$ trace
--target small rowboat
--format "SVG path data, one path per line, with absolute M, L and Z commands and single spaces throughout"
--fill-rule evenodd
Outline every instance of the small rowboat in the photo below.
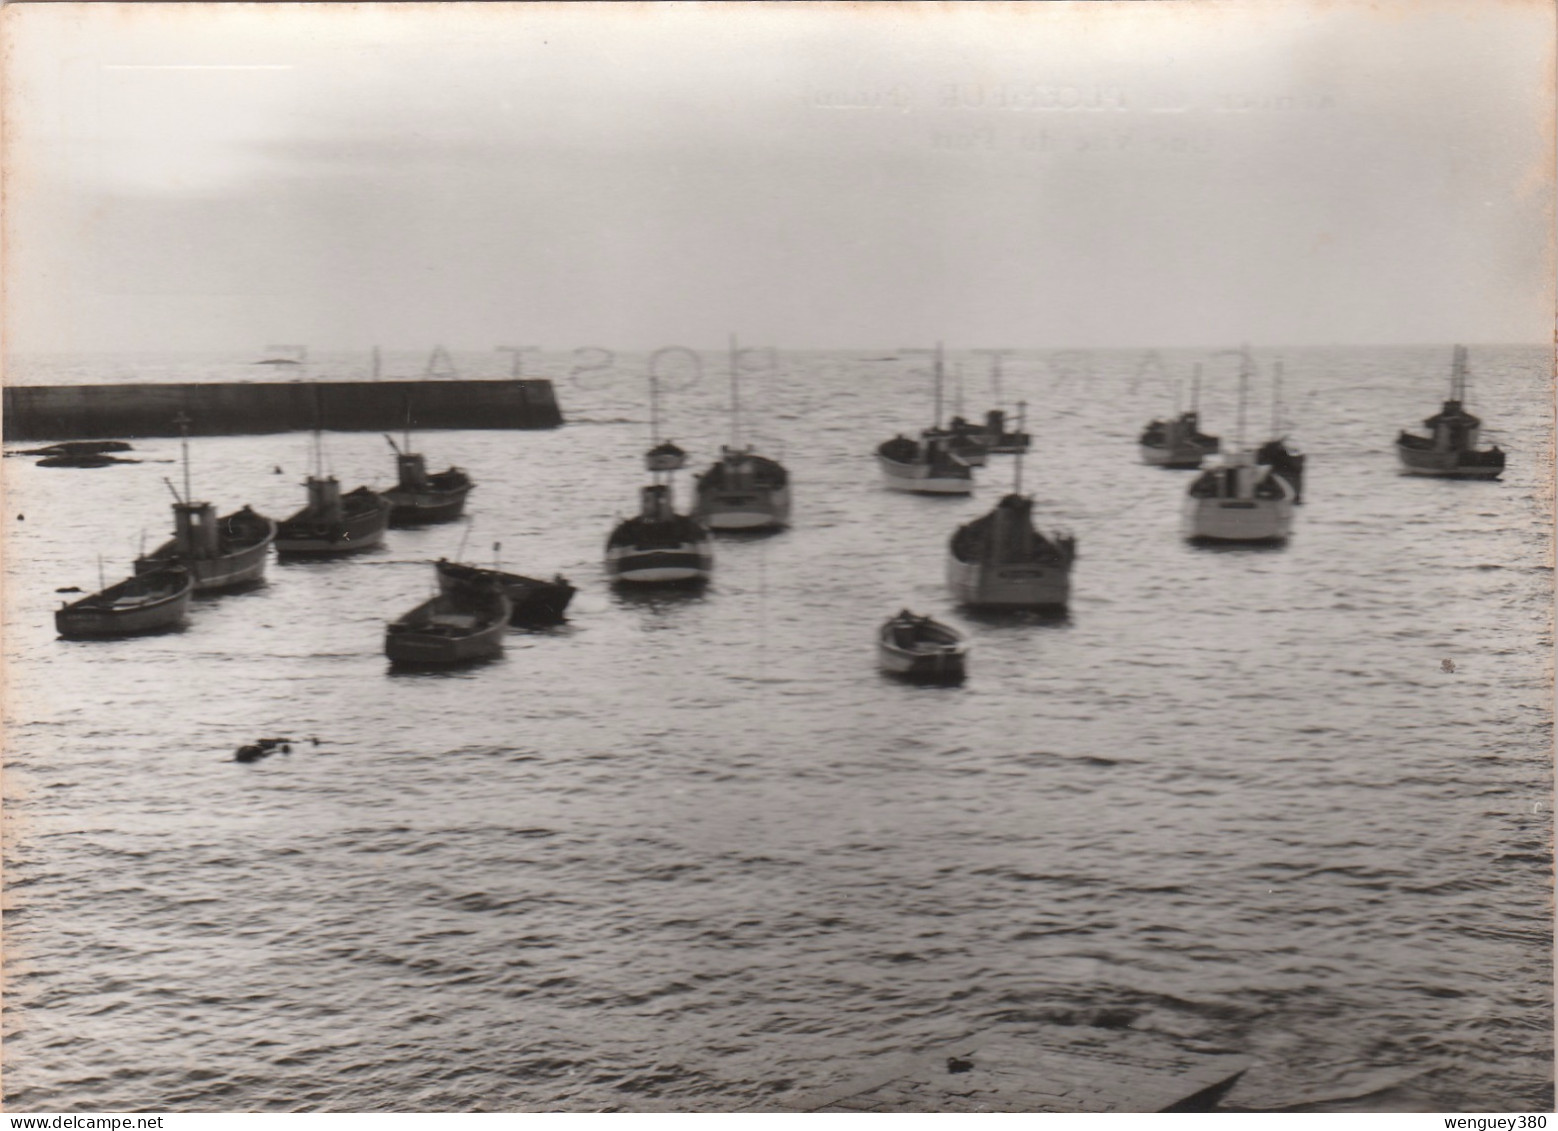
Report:
M 559 574 L 550 581 L 440 559 L 436 564 L 441 592 L 449 596 L 464 588 L 496 584 L 501 587 L 511 604 L 510 623 L 514 625 L 532 625 L 555 624 L 564 620 L 565 611 L 577 589 Z
M 391 623 L 386 630 L 385 651 L 392 663 L 408 665 L 453 665 L 491 658 L 502 654 L 504 634 L 509 622 L 510 604 L 503 592 L 494 585 L 480 592 L 467 587 L 429 599 Z
M 184 625 L 195 580 L 186 568 L 174 566 L 140 574 L 62 607 L 54 615 L 59 636 L 70 638 L 96 638 L 140 635 L 171 630 Z
M 878 637 L 878 665 L 883 672 L 909 680 L 940 683 L 961 683 L 966 673 L 967 642 L 959 631 L 928 617 L 917 616 L 906 609 L 882 624 Z

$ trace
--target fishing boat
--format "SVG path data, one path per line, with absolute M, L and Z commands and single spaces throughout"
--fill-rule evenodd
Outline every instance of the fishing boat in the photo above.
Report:
M 645 457 L 645 465 L 653 481 L 640 489 L 640 514 L 618 522 L 608 537 L 605 554 L 605 569 L 612 582 L 630 585 L 701 585 L 709 579 L 714 565 L 711 533 L 698 519 L 675 511 L 672 484 L 674 471 L 685 464 L 685 452 L 679 462 L 669 455 L 659 439 L 659 400 L 658 379 L 652 370 L 650 375 L 651 447 Z
M 920 436 L 927 441 L 937 441 L 943 444 L 947 451 L 971 467 L 986 467 L 991 450 L 989 438 L 984 425 L 969 421 L 960 415 L 954 415 L 945 428 L 924 429 Z
M 1030 448 L 1031 439 L 1028 433 L 1022 430 L 1021 423 L 1014 429 L 1008 429 L 1006 413 L 1000 409 L 993 409 L 986 412 L 983 432 L 988 451 L 993 454 L 1016 454 L 1025 452 Z M 1026 404 L 1019 402 L 1019 418 L 1023 415 Z
M 918 616 L 906 609 L 884 622 L 878 633 L 878 666 L 883 672 L 908 680 L 942 683 L 960 683 L 965 677 L 968 645 L 960 632 L 927 616 Z
M 779 529 L 789 522 L 791 500 L 788 471 L 779 461 L 758 454 L 750 447 L 743 444 L 739 390 L 739 350 L 733 336 L 730 341 L 731 443 L 721 447 L 720 458 L 707 471 L 696 477 L 695 496 L 692 515 L 713 531 L 757 531 Z
M 1147 465 L 1172 469 L 1198 469 L 1206 457 L 1218 452 L 1221 443 L 1218 437 L 1201 433 L 1199 425 L 1199 399 L 1201 370 L 1197 365 L 1192 380 L 1192 404 L 1188 411 L 1180 412 L 1176 403 L 1176 415 L 1169 419 L 1155 419 L 1146 426 L 1139 439 L 1141 461 Z M 1176 382 L 1176 402 L 1178 398 Z
M 504 636 L 511 614 L 510 603 L 501 586 L 494 581 L 483 585 L 470 584 L 457 586 L 425 601 L 387 626 L 384 651 L 392 663 L 407 665 L 452 665 L 492 658 L 502 653 Z
M 381 493 L 391 506 L 389 520 L 390 526 L 401 527 L 427 525 L 451 521 L 462 516 L 467 496 L 475 485 L 464 470 L 453 466 L 442 472 L 428 474 L 424 455 L 410 451 L 409 427 L 404 436 L 405 449 L 401 448 L 389 435 L 384 436 L 396 454 L 398 479 L 397 486 Z
M 512 625 L 534 626 L 558 623 L 565 619 L 565 612 L 576 590 L 568 580 L 559 574 L 549 581 L 477 566 L 439 559 L 436 566 L 441 592 L 448 594 L 465 587 L 495 584 L 500 587 L 509 600 L 511 608 L 509 621 Z
M 1069 602 L 1070 575 L 1076 556 L 1076 539 L 1067 533 L 1043 533 L 1033 525 L 1033 498 L 1022 493 L 1022 455 L 1017 456 L 1013 490 L 989 513 L 958 528 L 950 540 L 946 569 L 947 584 L 960 602 L 970 607 L 992 609 L 1064 609 Z
M 923 431 L 918 439 L 900 434 L 880 444 L 876 450 L 876 458 L 888 488 L 916 494 L 963 495 L 972 493 L 974 484 L 971 464 L 953 452 L 949 436 L 941 427 L 943 367 L 943 347 L 938 342 L 934 355 L 934 422 L 932 427 Z
M 304 508 L 279 524 L 275 545 L 279 554 L 312 557 L 337 556 L 365 551 L 379 546 L 383 541 L 391 509 L 389 501 L 364 486 L 343 494 L 335 476 L 324 476 L 320 436 L 316 430 L 314 441 L 316 471 L 305 480 L 308 502 Z
M 1031 439 L 1020 423 L 1015 429 L 1008 429 L 1008 417 L 1003 408 L 997 407 L 986 412 L 982 430 L 985 445 L 990 454 L 1015 454 L 1028 451 Z M 1004 357 L 1013 351 L 1002 349 L 986 349 L 974 351 L 989 356 L 992 364 L 991 377 L 993 397 L 998 405 L 1004 405 L 1002 382 L 1002 365 Z M 1025 413 L 1025 402 L 1019 402 L 1017 406 L 1019 421 Z
M 1252 366 L 1246 352 L 1240 371 L 1238 431 L 1235 449 L 1204 469 L 1188 489 L 1183 512 L 1184 536 L 1193 541 L 1221 543 L 1279 543 L 1288 539 L 1292 522 L 1293 488 L 1269 466 L 1258 464 L 1255 454 L 1243 449 L 1245 405 Z
M 1293 490 L 1294 505 L 1302 504 L 1303 480 L 1306 458 L 1290 440 L 1283 430 L 1281 394 L 1283 367 L 1280 361 L 1275 364 L 1273 374 L 1273 408 L 1271 430 L 1272 437 L 1257 449 L 1255 459 L 1257 464 L 1270 467 L 1274 473 L 1286 481 Z
M 270 547 L 278 535 L 277 522 L 246 507 L 218 519 L 213 504 L 192 500 L 188 438 L 188 418 L 180 414 L 176 421 L 180 425 L 184 488 L 182 496 L 168 483 L 174 497 L 173 511 L 175 524 L 174 538 L 134 561 L 134 572 L 145 575 L 178 564 L 188 569 L 193 577 L 195 593 L 213 593 L 257 583 L 263 579 Z
M 1423 422 L 1431 434 L 1427 436 L 1401 431 L 1396 442 L 1396 449 L 1404 470 L 1408 474 L 1448 478 L 1497 479 L 1505 468 L 1505 453 L 1495 444 L 1486 449 L 1478 449 L 1481 419 L 1464 409 L 1468 376 L 1466 347 L 1458 345 L 1454 349 L 1450 396 L 1442 405 L 1441 411 Z
M 64 638 L 96 638 L 140 635 L 173 630 L 184 624 L 195 583 L 190 571 L 178 565 L 167 565 L 141 573 L 73 602 L 67 603 L 54 613 L 57 633 Z

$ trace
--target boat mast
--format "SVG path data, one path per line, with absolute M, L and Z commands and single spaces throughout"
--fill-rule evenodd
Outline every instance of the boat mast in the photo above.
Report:
M 1239 378 L 1238 408 L 1236 434 L 1236 451 L 1244 451 L 1248 384 L 1251 371 L 1251 359 L 1247 347 L 1241 355 Z
M 181 410 L 176 416 L 174 422 L 180 427 L 181 449 L 181 455 L 183 467 L 184 498 L 180 501 L 187 504 L 192 498 L 190 475 L 188 436 L 188 427 L 191 419 Z
M 941 428 L 942 414 L 943 353 L 943 343 L 938 341 L 936 349 L 934 365 L 934 427 L 937 431 Z
M 1201 386 L 1202 366 L 1198 363 L 1193 366 L 1191 405 L 1190 411 L 1199 416 L 1199 399 Z
M 740 424 L 740 409 L 738 376 L 739 354 L 736 337 L 732 332 L 729 336 L 729 352 L 732 426 L 731 431 L 733 448 L 739 449 L 743 443 Z
M 1467 379 L 1467 348 L 1458 344 L 1454 349 L 1454 354 L 1452 374 L 1451 400 L 1464 403 Z
M 986 349 L 973 351 L 979 354 L 990 356 L 992 364 L 992 384 L 995 402 L 998 408 L 1004 408 L 1004 403 L 1002 397 L 1002 362 L 1004 357 L 1015 351 L 1007 349 Z
M 1023 462 L 1026 446 L 1019 446 L 1015 454 L 1014 493 L 1020 495 L 1022 490 L 1022 482 Z M 1026 401 L 1019 401 L 1017 405 L 1017 433 L 1022 434 L 1025 429 L 1025 419 Z
M 1273 397 L 1271 432 L 1273 440 L 1281 435 L 1281 393 L 1283 374 L 1283 362 L 1279 360 L 1274 363 L 1273 370 Z

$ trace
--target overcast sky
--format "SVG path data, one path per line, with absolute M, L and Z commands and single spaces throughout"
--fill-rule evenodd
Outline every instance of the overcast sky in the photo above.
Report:
M 349 348 L 717 346 L 729 332 L 784 348 L 897 347 L 944 339 L 963 348 L 1545 341 L 1552 335 L 1551 256 L 1553 4 L 1481 1 L 1185 3 L 899 4 L 13 4 L 3 11 L 9 51 L 6 209 L 9 348 L 23 351 L 255 349 L 274 341 Z

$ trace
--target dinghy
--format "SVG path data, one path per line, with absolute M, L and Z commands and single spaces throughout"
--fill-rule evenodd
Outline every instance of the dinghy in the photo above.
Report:
M 490 582 L 483 585 L 462 585 L 421 603 L 388 626 L 385 638 L 385 652 L 392 663 L 406 665 L 452 665 L 492 658 L 502 653 L 504 636 L 511 612 L 510 604 L 500 585 Z
M 86 597 L 66 604 L 55 612 L 56 630 L 64 638 L 98 638 L 140 635 L 171 630 L 184 625 L 194 585 L 194 578 L 190 571 L 178 565 L 168 565 L 134 576 Z
M 884 672 L 907 680 L 943 683 L 959 683 L 966 677 L 967 642 L 958 631 L 929 617 L 918 616 L 906 609 L 883 623 L 878 634 L 878 666 Z
M 564 613 L 577 589 L 559 573 L 551 581 L 440 559 L 436 566 L 441 592 L 448 594 L 462 588 L 497 584 L 511 602 L 510 624 L 532 626 L 555 624 L 565 619 Z

